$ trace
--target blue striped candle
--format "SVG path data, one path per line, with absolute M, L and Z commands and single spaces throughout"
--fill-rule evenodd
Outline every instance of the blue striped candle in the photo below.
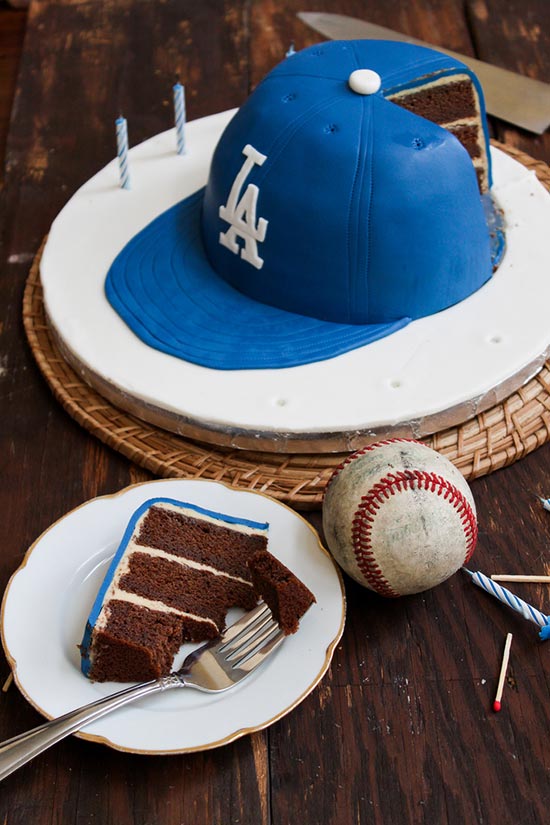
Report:
M 519 613 L 526 619 L 538 625 L 541 629 L 539 635 L 542 640 L 546 640 L 550 638 L 550 617 L 540 611 L 522 600 L 507 589 L 501 586 L 483 574 L 478 571 L 473 572 L 465 568 L 463 568 L 475 584 L 511 608 Z
M 117 152 L 119 161 L 120 183 L 121 188 L 126 189 L 130 189 L 130 181 L 128 159 L 128 137 L 127 122 L 125 118 L 120 116 L 116 121 Z
M 184 86 L 178 82 L 173 87 L 174 114 L 175 118 L 177 145 L 177 154 L 181 155 L 185 153 L 185 128 L 186 116 L 185 101 Z

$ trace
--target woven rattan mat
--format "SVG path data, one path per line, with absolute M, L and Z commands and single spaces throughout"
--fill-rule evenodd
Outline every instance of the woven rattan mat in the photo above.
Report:
M 23 317 L 27 336 L 34 356 L 55 397 L 76 421 L 105 443 L 154 474 L 163 477 L 212 479 L 242 489 L 261 491 L 301 509 L 320 508 L 325 486 L 333 470 L 344 458 L 345 454 L 296 455 L 264 453 L 215 447 L 195 442 L 145 423 L 116 408 L 82 381 L 61 355 L 51 335 L 45 317 L 39 273 L 39 252 L 30 271 L 24 294 Z M 550 359 L 535 377 L 504 401 L 463 424 L 440 432 L 422 440 L 450 459 L 469 481 L 512 463 L 550 440 Z M 537 174 L 542 183 L 550 190 L 550 170 L 547 165 L 511 147 L 495 144 Z

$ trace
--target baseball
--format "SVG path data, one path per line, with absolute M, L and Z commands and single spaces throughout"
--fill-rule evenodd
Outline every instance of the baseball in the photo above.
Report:
M 469 560 L 474 550 L 477 538 L 477 527 L 475 505 L 469 486 L 459 471 L 449 460 L 421 443 L 405 439 L 390 439 L 366 447 L 349 456 L 334 472 L 328 484 L 323 503 L 323 527 L 329 548 L 335 559 L 347 573 L 362 585 L 386 597 L 417 593 L 433 587 L 447 579 Z

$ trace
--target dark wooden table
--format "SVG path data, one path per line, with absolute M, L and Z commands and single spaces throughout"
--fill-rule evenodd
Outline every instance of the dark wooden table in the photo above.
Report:
M 547 823 L 550 819 L 550 647 L 538 642 L 535 628 L 474 588 L 459 574 L 435 590 L 397 601 L 383 601 L 347 580 L 348 618 L 345 633 L 325 680 L 298 708 L 268 729 L 211 752 L 169 757 L 132 756 L 74 738 L 66 740 L 4 781 L 0 790 L 0 823 L 90 823 L 286 825 L 290 823 L 419 823 L 468 825 L 472 823 Z M 550 5 L 547 0 L 387 0 L 325 2 L 251 0 L 95 0 L 37 0 L 31 6 L 7 146 L 1 202 L 0 295 L 0 510 L 3 522 L 0 562 L 0 583 L 3 589 L 31 542 L 54 520 L 89 498 L 112 492 L 149 476 L 78 427 L 55 402 L 32 359 L 21 326 L 21 297 L 30 263 L 53 218 L 74 190 L 113 156 L 113 120 L 121 110 L 129 120 L 133 144 L 171 126 L 170 88 L 176 73 L 186 82 L 188 115 L 192 119 L 241 104 L 263 75 L 282 58 L 292 40 L 299 49 L 320 39 L 295 18 L 295 12 L 305 8 L 353 14 L 550 82 Z M 550 514 L 543 511 L 533 492 L 550 495 L 549 446 L 544 446 L 523 460 L 471 485 L 479 510 L 480 538 L 475 560 L 480 570 L 549 572 Z M 14 685 L 0 696 L 0 738 L 7 738 L 41 722 Z M 492 136 L 550 162 L 550 134 L 539 138 L 495 120 Z M 490 712 L 507 631 L 515 633 L 502 713 Z M 516 590 L 543 609 L 550 608 L 550 593 L 545 586 L 523 585 Z M 1 657 L 0 684 L 8 677 L 9 667 Z

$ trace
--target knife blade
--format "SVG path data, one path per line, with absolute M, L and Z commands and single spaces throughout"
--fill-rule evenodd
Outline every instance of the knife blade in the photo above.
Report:
M 417 39 L 404 34 L 366 21 L 338 14 L 315 12 L 298 12 L 298 17 L 309 26 L 327 38 L 340 40 L 357 39 L 373 39 L 396 40 L 436 49 L 466 64 L 477 76 L 483 88 L 487 112 L 505 121 L 521 127 L 537 134 L 542 134 L 550 124 L 550 85 L 541 81 L 523 76 L 513 72 Z

